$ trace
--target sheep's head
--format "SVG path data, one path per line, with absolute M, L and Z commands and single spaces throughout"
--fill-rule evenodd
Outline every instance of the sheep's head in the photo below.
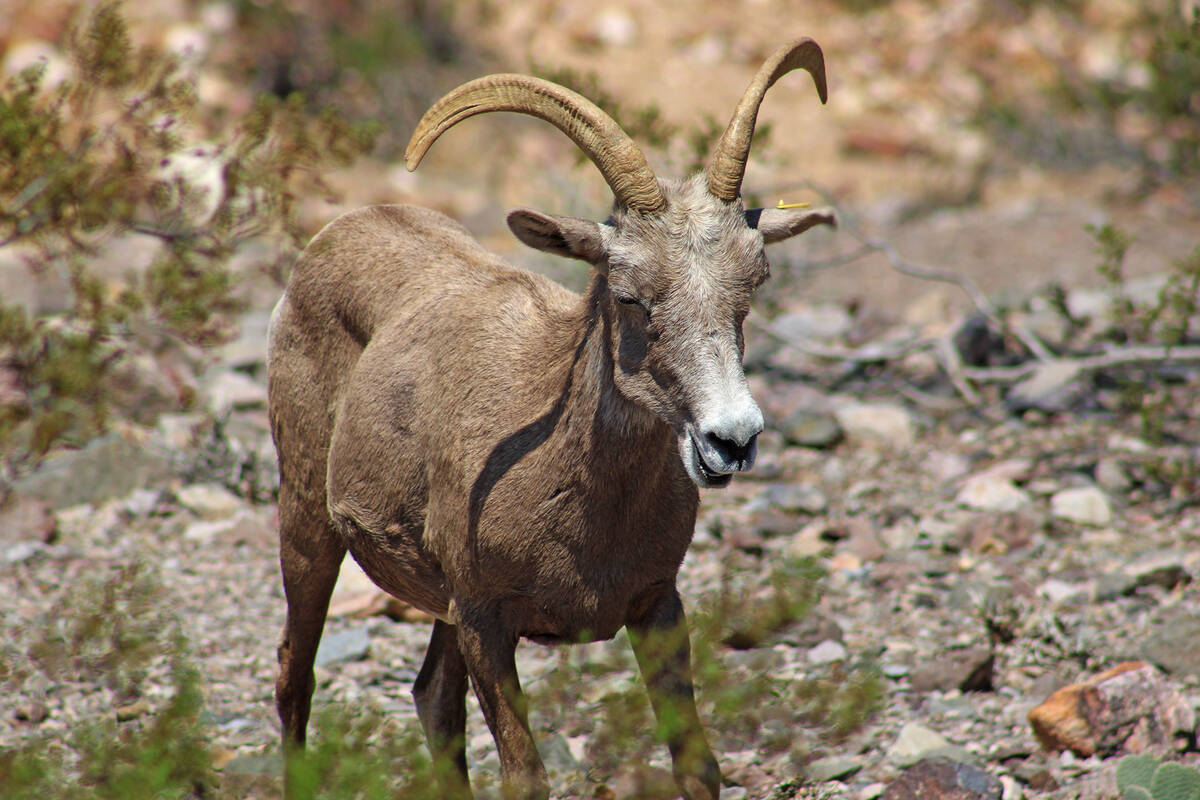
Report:
M 676 183 L 657 180 L 640 150 L 609 116 L 581 96 L 554 84 L 526 76 L 494 75 L 471 82 L 448 94 L 428 111 L 411 139 L 406 157 L 412 170 L 439 134 L 464 118 L 487 111 L 516 111 L 547 119 L 569 135 L 598 166 L 616 196 L 612 217 L 602 223 L 522 209 L 510 213 L 508 223 L 520 240 L 537 249 L 590 262 L 603 276 L 601 304 L 611 341 L 615 385 L 623 394 L 665 420 L 675 431 L 683 464 L 694 482 L 702 487 L 727 485 L 733 473 L 751 468 L 764 420 L 748 389 L 741 363 L 743 348 L 742 326 L 754 290 L 770 275 L 763 245 L 791 237 L 816 225 L 836 222 L 831 211 L 807 209 L 743 209 L 740 188 L 759 106 L 767 88 L 786 73 L 799 67 L 810 71 L 823 102 L 826 96 L 823 56 L 815 42 L 803 38 L 780 49 L 764 64 L 747 90 L 704 173 Z

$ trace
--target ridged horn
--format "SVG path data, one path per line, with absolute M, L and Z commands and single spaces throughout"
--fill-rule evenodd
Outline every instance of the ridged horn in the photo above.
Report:
M 619 203 L 633 210 L 648 214 L 660 211 L 666 206 L 666 201 L 654 173 L 641 150 L 610 116 L 584 97 L 555 83 L 520 74 L 495 74 L 468 82 L 451 91 L 433 105 L 420 120 L 408 144 L 405 155 L 408 169 L 414 171 L 435 140 L 453 125 L 476 114 L 497 111 L 515 112 L 534 116 L 551 123 L 568 136 L 595 163 Z
M 739 195 L 760 105 L 767 90 L 783 75 L 801 67 L 811 74 L 822 104 L 827 101 L 827 89 L 823 54 L 818 44 L 810 38 L 802 37 L 776 50 L 761 67 L 748 87 L 729 124 L 715 149 L 707 171 L 707 184 L 709 192 L 716 197 L 727 202 L 735 200 Z

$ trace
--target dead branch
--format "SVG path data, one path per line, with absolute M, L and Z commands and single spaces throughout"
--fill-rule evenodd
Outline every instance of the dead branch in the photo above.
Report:
M 965 368 L 962 374 L 969 380 L 981 383 L 1013 383 L 1028 377 L 1040 368 L 1052 363 L 1067 364 L 1077 369 L 1081 374 L 1101 371 L 1110 368 L 1157 362 L 1166 363 L 1200 363 L 1200 346 L 1133 346 L 1112 349 L 1102 354 L 1065 358 L 1057 358 L 1052 362 L 1028 362 L 1010 367 L 976 368 Z

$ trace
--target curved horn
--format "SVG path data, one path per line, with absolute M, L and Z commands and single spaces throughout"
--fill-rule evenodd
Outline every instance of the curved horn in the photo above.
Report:
M 644 214 L 661 211 L 667 204 L 656 177 L 640 149 L 610 116 L 586 98 L 557 84 L 529 76 L 513 74 L 495 74 L 465 83 L 436 102 L 419 121 L 406 150 L 407 168 L 414 171 L 435 140 L 450 127 L 475 114 L 496 111 L 508 111 L 531 115 L 551 123 L 572 139 L 597 166 L 619 203 Z
M 758 71 L 745 93 L 715 150 L 707 171 L 707 184 L 709 192 L 719 199 L 729 202 L 735 200 L 739 195 L 759 108 L 765 93 L 779 78 L 793 70 L 803 68 L 811 74 L 822 104 L 828 100 L 823 52 L 815 41 L 805 36 L 775 51 Z

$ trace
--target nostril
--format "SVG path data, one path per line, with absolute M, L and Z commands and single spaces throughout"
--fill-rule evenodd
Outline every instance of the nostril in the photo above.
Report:
M 712 448 L 728 463 L 735 463 L 747 460 L 757 435 L 751 437 L 744 445 L 740 445 L 730 440 L 723 438 L 716 434 L 710 432 L 705 434 L 705 438 Z

